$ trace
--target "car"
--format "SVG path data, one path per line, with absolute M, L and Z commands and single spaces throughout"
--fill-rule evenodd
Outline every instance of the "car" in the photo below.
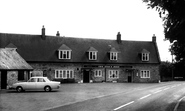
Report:
M 17 92 L 21 92 L 27 90 L 43 90 L 47 92 L 48 92 L 54 89 L 59 89 L 60 87 L 60 83 L 61 82 L 51 81 L 46 77 L 32 77 L 26 82 L 19 82 L 12 85 L 11 89 L 16 89 Z

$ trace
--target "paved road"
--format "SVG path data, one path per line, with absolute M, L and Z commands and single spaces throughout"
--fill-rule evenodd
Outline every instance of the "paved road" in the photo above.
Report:
M 173 110 L 179 99 L 185 96 L 185 83 L 183 82 L 174 82 L 167 84 L 155 85 L 148 87 L 140 87 L 129 90 L 123 89 L 124 92 L 120 92 L 108 95 L 98 96 L 97 97 L 78 102 L 71 103 L 66 105 L 62 105 L 51 109 L 47 109 L 47 110 L 52 111 L 173 111 Z

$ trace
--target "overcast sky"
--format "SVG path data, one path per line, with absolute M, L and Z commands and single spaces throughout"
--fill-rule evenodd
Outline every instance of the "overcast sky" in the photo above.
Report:
M 164 36 L 162 22 L 158 14 L 155 10 L 147 9 L 146 3 L 142 3 L 142 0 L 0 0 L 0 15 L 0 33 L 8 33 L 31 34 L 41 34 L 41 29 L 44 24 L 46 31 L 46 35 L 51 35 L 55 36 L 58 30 L 61 36 L 70 37 L 96 38 L 105 39 L 116 39 L 117 32 L 120 32 L 122 36 L 122 40 L 152 41 L 153 34 L 155 34 L 157 38 L 157 42 L 161 59 L 163 61 L 171 61 L 171 56 L 169 51 L 168 51 L 170 43 L 168 41 L 164 41 Z

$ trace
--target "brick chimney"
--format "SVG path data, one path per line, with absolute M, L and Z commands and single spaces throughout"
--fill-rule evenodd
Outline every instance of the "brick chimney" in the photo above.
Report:
M 41 37 L 44 41 L 46 38 L 45 31 L 44 24 L 41 31 L 42 33 Z
M 152 37 L 152 42 L 156 42 L 156 37 L 154 33 Z
M 119 31 L 117 35 L 117 41 L 119 45 L 121 42 L 121 35 Z
M 59 38 L 60 34 L 58 30 L 56 36 L 58 36 Z

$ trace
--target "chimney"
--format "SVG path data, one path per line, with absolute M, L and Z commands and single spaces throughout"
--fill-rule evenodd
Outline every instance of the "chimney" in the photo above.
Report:
M 121 35 L 119 31 L 117 35 L 117 40 L 118 44 L 121 43 Z
M 152 41 L 152 42 L 156 42 L 156 38 L 155 34 L 153 34 Z
M 44 41 L 46 37 L 45 34 L 45 29 L 43 24 L 42 31 L 42 38 Z
M 59 38 L 60 34 L 58 30 L 56 36 L 58 36 Z

